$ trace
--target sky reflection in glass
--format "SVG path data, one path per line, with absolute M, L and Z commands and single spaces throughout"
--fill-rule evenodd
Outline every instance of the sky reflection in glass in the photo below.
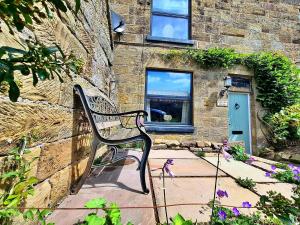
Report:
M 158 12 L 170 13 L 184 15 L 188 15 L 188 0 L 153 0 L 153 11 Z
M 148 71 L 147 88 L 147 94 L 150 95 L 155 95 L 174 96 L 187 97 L 191 96 L 191 74 L 189 73 L 166 72 L 164 71 Z
M 188 19 L 182 18 L 167 17 L 163 16 L 159 16 L 153 15 L 152 20 L 152 36 L 157 37 L 171 38 L 178 39 L 188 39 Z

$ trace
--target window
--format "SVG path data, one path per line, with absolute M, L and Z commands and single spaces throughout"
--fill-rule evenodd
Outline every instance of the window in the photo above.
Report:
M 191 120 L 192 96 L 191 92 L 192 78 L 192 73 L 182 72 L 161 71 L 157 70 L 148 70 L 146 77 L 146 91 L 145 108 L 149 115 L 146 122 L 157 126 L 161 125 L 166 126 L 187 125 L 191 126 Z
M 157 38 L 162 40 L 166 39 L 173 40 L 190 40 L 190 0 L 152 0 L 152 8 L 151 31 L 151 38 Z

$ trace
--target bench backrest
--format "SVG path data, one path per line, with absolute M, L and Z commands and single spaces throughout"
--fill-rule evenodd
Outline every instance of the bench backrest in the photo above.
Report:
M 79 95 L 86 114 L 93 129 L 97 129 L 94 132 L 98 131 L 99 135 L 101 135 L 99 131 L 105 129 L 121 125 L 120 116 L 101 115 L 93 113 L 93 111 L 103 114 L 114 114 L 118 113 L 117 108 L 113 102 L 104 94 L 94 89 L 89 89 L 83 88 L 79 85 L 74 85 L 74 89 L 78 95 Z

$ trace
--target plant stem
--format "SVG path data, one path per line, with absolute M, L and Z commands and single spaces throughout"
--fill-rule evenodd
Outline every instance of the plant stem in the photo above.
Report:
M 165 213 L 167 225 L 169 225 L 168 217 L 167 208 L 166 196 L 165 181 L 165 177 L 164 166 L 162 170 L 163 184 L 163 193 L 164 203 Z
M 224 147 L 220 147 L 222 148 L 219 148 L 218 155 L 217 165 L 216 172 L 215 181 L 214 192 L 213 201 L 212 208 L 211 219 L 210 223 L 211 225 L 213 221 L 215 202 L 216 195 L 217 183 L 219 168 L 220 159 L 220 155 L 221 149 Z

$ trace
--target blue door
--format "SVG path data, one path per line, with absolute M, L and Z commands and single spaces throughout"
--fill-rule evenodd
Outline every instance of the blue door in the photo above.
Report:
M 228 118 L 229 126 L 229 141 L 244 141 L 246 150 L 247 154 L 251 154 L 251 149 L 250 126 L 250 113 L 249 98 L 249 94 L 241 93 L 230 92 L 229 95 L 228 103 L 228 107 L 229 119 Z

